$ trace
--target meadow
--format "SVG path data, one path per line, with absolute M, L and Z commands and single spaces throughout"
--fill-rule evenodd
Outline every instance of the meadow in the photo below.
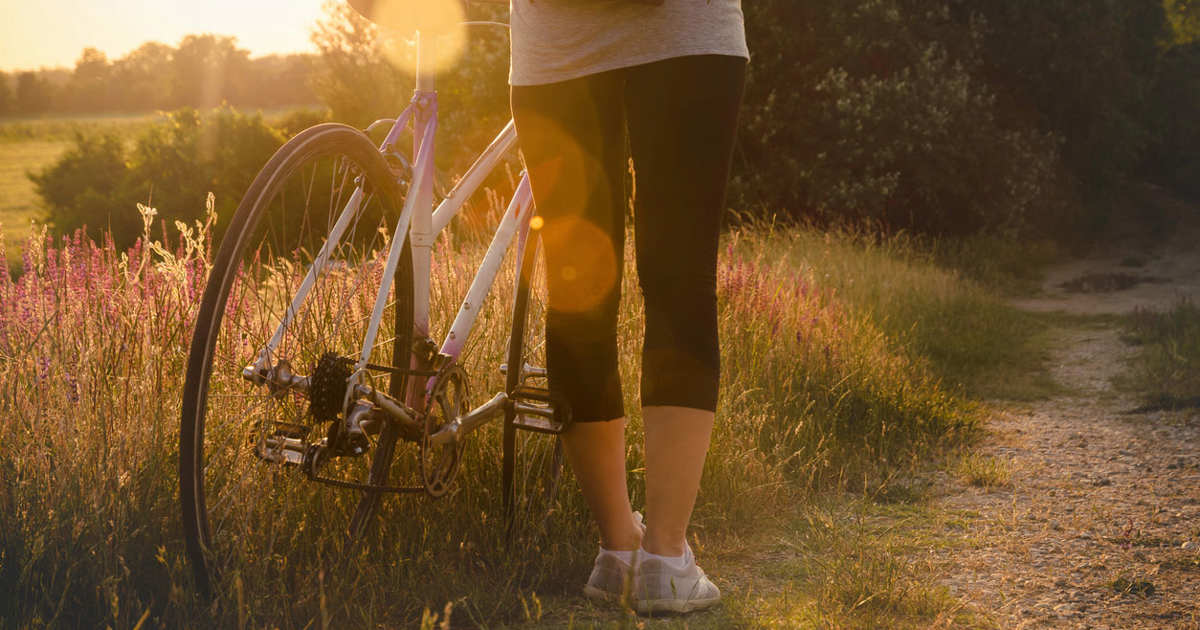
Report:
M 41 202 L 27 174 L 44 168 L 55 162 L 71 145 L 76 134 L 116 133 L 130 140 L 158 118 L 158 114 L 130 114 L 132 115 L 9 118 L 0 118 L 0 223 L 4 230 L 4 243 L 8 252 L 9 265 L 20 263 L 20 251 L 33 223 L 42 221 Z
M 0 117 L 0 222 L 9 265 L 20 265 L 23 245 L 35 223 L 45 222 L 43 205 L 28 174 L 39 171 L 53 164 L 74 145 L 77 135 L 93 136 L 113 133 L 130 145 L 149 128 L 167 118 L 164 112 L 99 115 L 49 115 L 37 117 Z M 280 120 L 301 107 L 268 109 L 262 114 L 270 120 Z
M 468 449 L 459 486 L 443 500 L 400 498 L 386 502 L 379 531 L 346 568 L 327 562 L 339 546 L 338 514 L 316 513 L 330 491 L 305 487 L 275 517 L 292 526 L 304 544 L 282 558 L 260 556 L 253 540 L 240 541 L 213 603 L 199 599 L 184 558 L 177 494 L 179 403 L 183 366 L 198 298 L 212 252 L 203 230 L 196 226 L 169 244 L 147 237 L 126 253 L 82 238 L 36 237 L 24 243 L 26 266 L 21 275 L 0 275 L 0 492 L 0 627 L 354 627 L 410 625 L 451 612 L 455 625 L 608 627 L 640 623 L 621 610 L 593 607 L 577 595 L 597 540 L 570 476 L 546 535 L 531 545 L 510 547 L 498 532 L 496 441 L 480 440 Z M 1016 375 L 1038 372 L 1045 324 L 1011 309 L 994 291 L 939 262 L 929 249 L 910 239 L 764 223 L 733 227 L 723 241 L 719 283 L 724 374 L 718 424 L 696 513 L 694 546 L 727 594 L 726 605 L 713 613 L 665 622 L 693 627 L 920 627 L 979 623 L 953 596 L 903 559 L 904 550 L 922 543 L 921 492 L 911 477 L 950 460 L 978 435 L 986 412 L 980 396 L 1036 397 L 1037 392 Z M 448 319 L 484 243 L 467 232 L 446 234 L 436 245 L 434 310 Z M 632 437 L 640 434 L 636 400 L 641 312 L 631 257 L 627 255 L 626 296 L 621 308 L 622 363 Z M 511 284 L 511 264 L 482 316 L 482 322 L 503 320 Z M 478 356 L 498 355 L 507 332 L 490 325 L 473 342 Z M 641 445 L 632 438 L 627 453 L 635 506 L 641 505 Z M 467 363 L 481 393 L 497 388 L 496 378 Z M 266 474 L 252 467 L 233 474 Z

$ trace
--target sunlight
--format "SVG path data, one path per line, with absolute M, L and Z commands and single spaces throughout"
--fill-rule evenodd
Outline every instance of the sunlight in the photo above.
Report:
M 619 268 L 612 241 L 606 232 L 591 222 L 581 217 L 568 215 L 545 222 L 542 235 L 547 247 L 557 251 L 568 249 L 571 253 L 571 262 L 547 269 L 548 281 L 555 289 L 555 309 L 567 312 L 584 312 L 595 308 L 617 285 Z
M 415 32 L 420 32 L 425 39 L 426 57 L 420 60 L 424 69 L 439 72 L 445 70 L 459 59 L 466 45 L 466 29 L 462 22 L 466 19 L 462 7 L 458 2 L 429 2 L 425 0 L 378 0 L 369 17 L 392 35 L 385 45 L 385 54 L 394 65 L 411 72 L 415 71 L 417 57 Z

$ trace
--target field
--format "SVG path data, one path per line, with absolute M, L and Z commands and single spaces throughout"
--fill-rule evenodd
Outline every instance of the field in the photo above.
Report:
M 0 443 L 25 445 L 0 457 L 0 627 L 131 626 L 363 627 L 409 625 L 450 606 L 456 624 L 604 627 L 636 624 L 625 612 L 589 605 L 576 594 L 595 550 L 595 535 L 570 479 L 550 532 L 539 547 L 511 549 L 498 540 L 494 494 L 495 474 L 493 445 L 468 450 L 463 486 L 442 501 L 389 500 L 379 537 L 346 569 L 320 563 L 337 545 L 337 513 L 317 513 L 316 505 L 338 506 L 305 488 L 274 517 L 290 525 L 300 547 L 286 556 L 263 556 L 253 540 L 238 541 L 215 608 L 197 598 L 184 558 L 178 517 L 176 463 L 181 372 L 207 249 L 162 244 L 121 254 L 81 240 L 30 242 L 34 268 L 15 280 L 0 279 Z M 940 465 L 977 436 L 985 409 L 973 399 L 982 392 L 999 396 L 1012 375 L 1039 369 L 1044 326 L 1007 306 L 982 286 L 934 263 L 929 255 L 909 241 L 759 224 L 732 231 L 723 243 L 720 280 L 724 378 L 718 426 L 697 511 L 693 545 L 728 597 L 720 611 L 685 619 L 688 627 L 878 627 L 975 626 L 981 619 L 902 555 L 929 540 L 920 485 L 907 480 Z M 629 461 L 635 506 L 641 505 L 639 415 L 636 410 L 638 302 L 631 259 L 622 317 L 622 370 L 631 417 Z M 480 257 L 483 245 L 469 237 L 447 237 L 438 242 L 435 308 L 443 322 L 464 286 L 463 268 Z M 504 330 L 489 328 L 473 341 L 479 356 L 494 355 L 505 339 Z M 505 288 L 483 313 L 483 322 L 503 319 Z M 468 364 L 484 393 L 497 385 L 481 367 Z M 1017 378 L 1011 396 L 1031 396 Z M 234 475 L 261 475 L 253 466 Z
M 131 143 L 148 127 L 164 117 L 161 113 L 61 117 L 51 116 L 28 118 L 0 117 L 0 224 L 3 228 L 3 241 L 9 265 L 20 263 L 22 246 L 31 229 L 31 222 L 40 222 L 42 218 L 41 202 L 27 174 L 49 166 L 71 147 L 77 134 L 114 133 Z M 295 108 L 263 111 L 267 118 L 284 116 Z
M 4 243 L 10 265 L 20 261 L 21 248 L 33 222 L 41 219 L 40 201 L 26 173 L 39 170 L 53 163 L 69 148 L 76 133 L 93 133 L 114 132 L 131 139 L 156 118 L 154 113 L 122 116 L 11 118 L 0 118 L 0 223 L 4 230 Z

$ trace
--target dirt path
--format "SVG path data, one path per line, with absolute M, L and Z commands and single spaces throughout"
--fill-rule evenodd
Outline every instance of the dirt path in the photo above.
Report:
M 959 542 L 932 554 L 944 581 L 954 593 L 1005 628 L 1200 628 L 1200 410 L 1128 414 L 1141 403 L 1135 395 L 1114 388 L 1111 379 L 1121 373 L 1133 349 L 1121 341 L 1117 323 L 1109 321 L 1062 330 L 1056 340 L 1052 374 L 1065 391 L 1052 399 L 1025 404 L 1000 403 L 982 451 L 1007 462 L 1012 473 L 1009 487 L 989 490 L 969 487 L 957 481 L 945 484 L 935 505 L 946 517 L 941 535 Z M 1070 263 L 1049 273 L 1043 295 L 1019 302 L 1020 308 L 1081 314 L 1124 314 L 1135 308 L 1167 308 L 1184 296 L 1200 300 L 1200 248 L 1194 234 L 1178 234 L 1174 246 L 1159 249 L 1115 248 L 1106 257 Z

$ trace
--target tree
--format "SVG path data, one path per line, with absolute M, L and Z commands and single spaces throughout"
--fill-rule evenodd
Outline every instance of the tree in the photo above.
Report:
M 12 108 L 12 92 L 9 83 L 9 79 L 6 73 L 0 71 L 0 115 L 5 115 L 9 113 Z
M 52 97 L 52 88 L 48 80 L 36 72 L 27 71 L 19 73 L 17 77 L 16 94 L 16 112 L 23 114 L 35 114 L 45 112 L 50 108 Z
M 1200 41 L 1200 0 L 1164 0 L 1163 4 L 1172 33 L 1171 45 L 1182 45 L 1194 42 Z
M 365 125 L 408 100 L 414 83 L 412 78 L 389 63 L 380 44 L 379 29 L 345 3 L 328 2 L 323 6 L 327 17 L 315 25 L 311 37 L 320 54 L 315 64 L 311 84 L 316 94 L 331 111 L 334 119 L 360 126 Z
M 301 104 L 316 104 L 318 99 L 312 88 L 309 79 L 313 71 L 314 55 L 304 54 L 292 54 L 288 55 L 269 55 L 249 60 L 248 72 L 254 79 L 254 89 L 246 91 L 236 103 L 240 106 L 271 107 Z
M 171 106 L 171 94 L 174 48 L 158 42 L 147 42 L 113 63 L 110 75 L 114 86 L 114 107 L 128 111 L 142 111 L 167 108 Z
M 173 59 L 172 88 L 173 101 L 176 106 L 183 107 L 212 108 L 225 101 L 236 102 L 253 87 L 253 82 L 248 75 L 248 51 L 236 47 L 235 37 L 204 34 L 185 36 L 175 51 Z
M 985 56 L 987 75 L 1002 97 L 1002 108 L 1017 115 L 1030 112 L 1040 128 L 1060 134 L 1064 138 L 1063 155 L 1068 166 L 1094 198 L 1102 198 L 1129 173 L 1143 156 L 1152 131 L 1148 92 L 1152 85 L 1160 52 L 1159 43 L 1167 37 L 1166 25 L 1161 0 L 1044 0 L 1037 2 L 1014 2 L 1010 0 L 960 0 L 987 21 Z
M 94 48 L 86 47 L 77 62 L 73 73 L 64 92 L 66 102 L 62 104 L 65 108 L 75 111 L 94 111 L 111 109 L 113 104 L 110 92 L 112 85 L 112 67 L 104 53 Z

